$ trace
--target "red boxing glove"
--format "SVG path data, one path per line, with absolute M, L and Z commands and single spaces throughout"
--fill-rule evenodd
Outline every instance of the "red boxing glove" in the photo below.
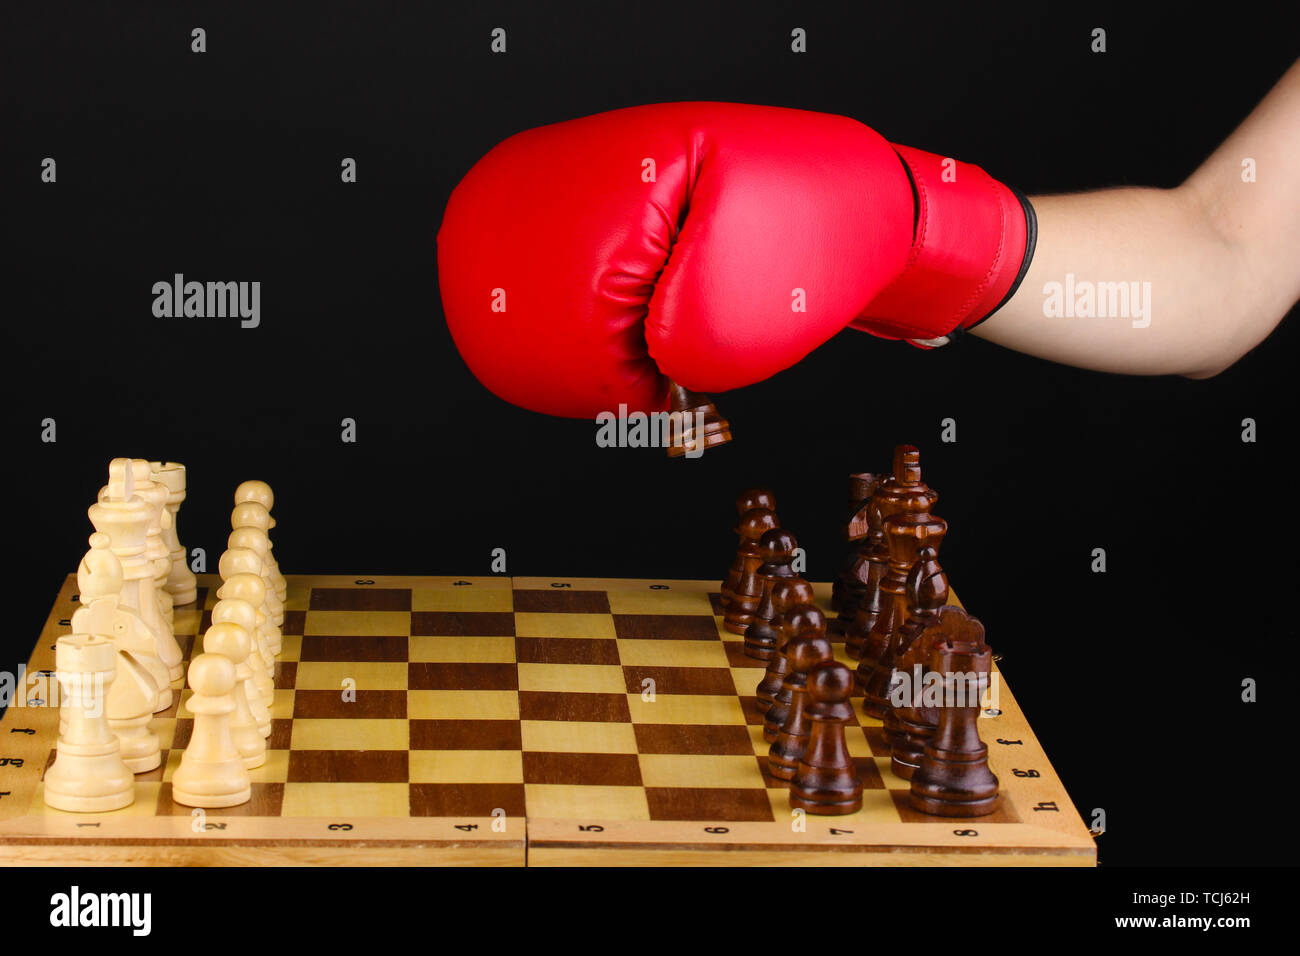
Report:
M 473 167 L 451 196 L 438 237 L 439 280 L 447 321 L 461 354 L 480 381 L 498 396 L 526 408 L 555 415 L 591 417 L 625 403 L 634 411 L 665 410 L 669 378 L 692 391 L 720 391 L 752 384 L 794 364 L 848 324 L 888 337 L 933 340 L 982 320 L 1011 294 L 1032 252 L 1032 209 L 978 168 L 890 144 L 872 130 L 846 117 L 778 108 L 716 103 L 678 103 L 629 108 L 531 130 L 502 142 Z

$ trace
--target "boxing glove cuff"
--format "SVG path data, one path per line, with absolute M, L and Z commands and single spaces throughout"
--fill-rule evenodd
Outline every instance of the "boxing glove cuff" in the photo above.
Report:
M 902 272 L 850 323 L 853 327 L 884 338 L 903 339 L 924 348 L 946 344 L 954 333 L 973 327 L 1001 307 L 1020 284 L 1032 258 L 1036 237 L 1036 219 L 1029 200 L 991 177 L 980 167 L 908 147 L 893 145 L 912 183 L 915 205 L 914 232 L 909 258 Z

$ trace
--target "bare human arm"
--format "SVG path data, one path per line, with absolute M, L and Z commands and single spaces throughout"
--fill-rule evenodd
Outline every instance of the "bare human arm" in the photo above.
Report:
M 1073 366 L 1129 374 L 1175 374 L 1204 379 L 1225 370 L 1268 336 L 1300 296 L 1300 61 L 1291 68 L 1250 115 L 1185 183 L 1174 189 L 1125 188 L 1072 195 L 1032 197 L 1039 224 L 1038 247 L 1024 282 L 1002 309 L 972 332 L 1003 346 Z M 1107 298 L 1114 305 L 1114 283 L 1125 283 L 1139 297 L 1146 288 L 1150 301 L 1131 303 L 1123 315 L 1103 315 Z M 1061 316 L 1059 308 L 1064 298 L 1074 298 L 1074 316 Z M 1246 174 L 1246 160 L 1253 160 L 1254 182 Z M 1097 291 L 1090 317 L 1086 296 Z

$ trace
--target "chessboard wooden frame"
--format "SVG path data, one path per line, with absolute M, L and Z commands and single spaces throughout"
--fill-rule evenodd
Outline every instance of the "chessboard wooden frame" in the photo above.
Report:
M 353 816 L 343 812 L 317 817 L 261 816 L 209 811 L 202 816 L 132 814 L 130 808 L 111 814 L 69 814 L 39 809 L 38 789 L 57 731 L 57 709 L 40 706 L 10 707 L 0 722 L 0 864 L 146 866 L 207 865 L 726 865 L 1096 865 L 1096 845 L 1001 675 L 997 711 L 980 722 L 1005 799 L 1017 811 L 1011 818 L 953 819 L 846 825 L 841 818 L 809 816 L 786 823 L 725 820 L 632 820 L 522 814 L 511 817 Z M 465 585 L 493 593 L 494 607 L 518 592 L 560 588 L 586 593 L 608 587 L 672 590 L 680 600 L 710 601 L 716 613 L 716 583 L 693 581 L 641 581 L 602 579 L 290 576 L 290 603 L 314 587 L 447 588 Z M 76 576 L 68 575 L 27 665 L 28 674 L 53 670 L 54 640 L 67 632 L 76 601 Z M 177 608 L 177 633 L 197 633 L 202 607 Z M 200 575 L 200 586 L 215 590 L 216 576 Z M 826 604 L 830 585 L 817 585 L 819 602 Z M 720 640 L 739 641 L 719 629 Z M 897 789 L 886 794 L 899 802 Z

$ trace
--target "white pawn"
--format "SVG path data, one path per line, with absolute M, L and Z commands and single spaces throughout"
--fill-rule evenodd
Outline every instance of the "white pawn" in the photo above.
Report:
M 283 624 L 285 606 L 275 589 L 275 583 L 269 566 L 270 542 L 265 532 L 253 527 L 241 527 L 233 530 L 228 537 L 227 546 L 229 550 L 251 550 L 258 556 L 261 568 L 261 574 L 268 588 L 267 603 L 268 615 L 272 624 L 278 629 Z M 279 648 L 275 647 L 275 653 L 279 654 Z
M 253 605 L 256 611 L 255 627 L 250 631 L 255 653 L 250 653 L 250 663 L 253 667 L 255 682 L 268 708 L 274 704 L 274 682 L 273 678 L 274 658 L 270 653 L 265 634 L 265 629 L 268 623 L 264 613 L 265 586 L 260 576 L 252 573 L 236 573 L 224 582 L 216 593 L 219 599 L 233 598 L 243 600 Z M 254 657 L 261 657 L 257 662 Z
M 178 536 L 177 519 L 179 510 L 187 495 L 187 475 L 185 465 L 173 462 L 150 462 L 151 479 L 167 488 L 166 509 L 170 516 L 170 526 L 163 530 L 164 545 L 168 548 L 171 561 L 170 572 L 165 585 L 166 591 L 172 596 L 175 605 L 193 604 L 197 596 L 197 579 L 186 562 L 187 553 Z
M 250 649 L 245 661 L 247 672 L 243 679 L 246 700 L 261 737 L 268 737 L 272 729 L 271 701 L 266 700 L 257 682 L 257 674 L 265 669 L 260 655 L 257 651 L 254 638 L 257 615 L 256 609 L 247 601 L 235 597 L 219 600 L 212 610 L 212 623 L 228 623 L 238 626 L 249 637 Z
M 232 736 L 246 768 L 251 770 L 264 764 L 266 760 L 267 744 L 249 707 L 245 686 L 252 673 L 247 663 L 251 643 L 248 633 L 234 622 L 216 622 L 208 629 L 203 638 L 203 649 L 206 654 L 216 654 L 228 659 L 234 664 L 236 681 L 233 690 L 235 709 L 231 719 Z
M 266 526 L 262 528 L 260 518 L 257 526 L 269 535 L 270 530 L 276 527 L 277 523 L 272 514 L 274 503 L 274 495 L 271 488 L 266 482 L 258 480 L 251 480 L 241 483 L 236 489 L 234 500 L 236 506 L 247 503 L 255 503 L 261 505 L 267 512 Z M 276 592 L 281 602 L 287 602 L 287 585 L 274 556 L 273 545 L 268 550 L 268 563 Z M 232 513 L 232 527 L 240 526 L 233 523 L 236 519 Z
M 262 579 L 264 587 L 264 600 L 257 606 L 264 618 L 260 623 L 262 641 L 265 649 L 265 662 L 269 668 L 273 668 L 275 657 L 282 651 L 282 634 L 275 622 L 275 608 L 280 607 L 279 617 L 283 621 L 283 607 L 275 596 L 265 572 L 264 563 L 257 551 L 249 548 L 231 547 L 219 558 L 219 573 L 224 583 L 239 574 L 253 575 Z M 232 532 L 232 536 L 245 531 L 256 534 L 253 529 L 241 529 L 241 532 Z
M 236 681 L 236 665 L 224 656 L 204 653 L 194 657 L 188 671 L 189 684 L 193 692 L 185 704 L 194 716 L 192 737 L 172 778 L 172 800 L 186 806 L 209 808 L 231 807 L 247 802 L 251 797 L 251 780 L 232 734 L 232 716 L 236 708 L 233 692 Z
M 135 776 L 122 760 L 118 738 L 108 726 L 104 703 L 115 673 L 117 650 L 109 639 L 95 635 L 75 634 L 58 638 L 56 642 L 56 673 L 66 712 L 66 727 L 57 741 L 57 757 L 44 777 L 44 802 L 54 809 L 77 812 L 107 812 L 131 805 L 135 796 Z
M 156 639 L 138 613 L 126 603 L 123 593 L 126 582 L 122 563 L 112 550 L 110 535 L 98 531 L 89 537 L 91 549 L 84 557 L 76 573 L 81 606 L 70 619 L 73 633 L 97 634 L 111 637 L 121 655 L 128 656 L 146 671 L 156 686 L 158 696 L 153 712 L 164 710 L 171 706 L 173 699 L 169 669 L 158 656 Z M 119 661 L 119 682 L 121 677 Z

